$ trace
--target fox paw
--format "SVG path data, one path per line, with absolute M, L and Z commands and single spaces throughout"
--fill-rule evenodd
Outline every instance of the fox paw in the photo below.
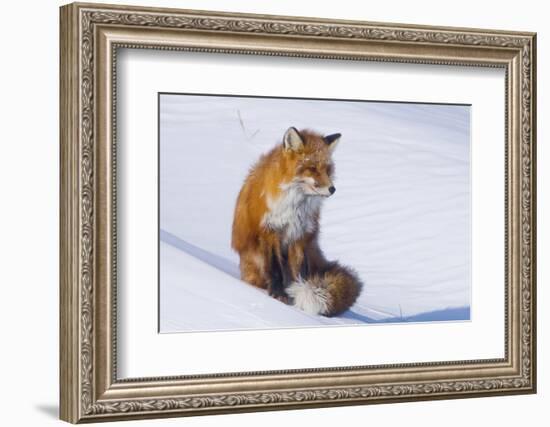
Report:
M 289 304 L 289 298 L 284 289 L 278 289 L 270 288 L 268 291 L 269 295 L 279 301 L 285 304 Z

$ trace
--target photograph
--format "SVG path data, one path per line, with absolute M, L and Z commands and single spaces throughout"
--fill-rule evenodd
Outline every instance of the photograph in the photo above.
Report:
M 373 100 L 305 98 L 158 92 L 159 220 L 158 328 L 160 333 L 369 325 L 429 322 L 470 321 L 471 293 L 471 206 L 470 123 L 471 105 Z
M 452 409 L 449 398 L 466 405 L 468 398 L 536 394 L 538 385 L 538 311 L 540 268 L 537 261 L 537 214 L 541 207 L 537 137 L 537 69 L 544 60 L 537 54 L 542 20 L 522 20 L 516 9 L 489 7 L 473 15 L 469 6 L 449 17 L 434 7 L 415 7 L 398 17 L 395 7 L 319 7 L 253 7 L 201 5 L 202 10 L 163 6 L 75 3 L 60 6 L 59 14 L 31 13 L 60 28 L 51 49 L 33 49 L 59 70 L 59 84 L 41 85 L 57 96 L 59 121 L 47 117 L 56 107 L 43 108 L 45 123 L 59 133 L 57 188 L 59 192 L 56 227 L 39 227 L 49 232 L 58 228 L 58 262 L 46 262 L 59 273 L 58 302 L 40 305 L 58 311 L 53 338 L 59 349 L 35 366 L 45 366 L 56 359 L 55 400 L 60 420 L 79 423 L 188 417 L 258 412 L 316 413 L 315 408 L 371 405 L 370 414 L 393 403 L 375 422 L 388 424 L 388 416 L 437 399 L 444 420 Z M 44 181 L 21 169 L 33 189 Z M 48 191 L 19 191 L 25 201 L 28 194 L 49 195 Z M 20 240 L 22 228 L 5 221 Z M 54 412 L 43 401 L 37 411 Z M 33 139 L 44 149 L 44 135 Z M 16 267 L 15 284 L 25 267 Z

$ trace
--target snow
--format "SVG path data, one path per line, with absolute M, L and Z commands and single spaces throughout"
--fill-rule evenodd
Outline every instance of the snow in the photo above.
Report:
M 160 332 L 175 332 L 319 326 L 382 322 L 408 322 L 466 320 L 470 319 L 470 106 L 450 105 L 248 98 L 244 97 L 200 96 L 162 94 L 160 100 Z M 320 244 L 328 259 L 336 259 L 356 270 L 365 284 L 362 294 L 352 309 L 335 319 L 309 315 L 270 298 L 266 293 L 239 280 L 237 255 L 230 248 L 231 226 L 235 200 L 248 170 L 258 157 L 280 141 L 288 126 L 311 128 L 323 133 L 342 133 L 342 139 L 334 154 L 337 192 L 323 203 Z

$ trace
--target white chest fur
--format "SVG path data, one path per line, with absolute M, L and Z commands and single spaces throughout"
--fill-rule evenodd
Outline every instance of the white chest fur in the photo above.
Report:
M 277 231 L 283 233 L 283 243 L 288 244 L 300 239 L 306 233 L 315 231 L 315 218 L 319 211 L 322 201 L 321 197 L 308 196 L 304 194 L 298 186 L 292 184 L 285 187 L 279 197 L 275 200 L 267 199 L 269 211 L 263 216 L 262 223 L 264 226 Z

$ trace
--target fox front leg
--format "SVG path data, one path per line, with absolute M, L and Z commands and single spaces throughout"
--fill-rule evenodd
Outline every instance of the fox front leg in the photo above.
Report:
M 268 289 L 269 295 L 282 302 L 288 303 L 288 296 L 285 290 L 287 286 L 291 283 L 291 273 L 289 268 L 287 251 L 279 249 L 279 250 L 272 250 L 270 265 L 271 269 L 270 274 L 271 278 L 269 287 Z
M 288 261 L 287 263 L 290 276 L 289 283 L 295 282 L 301 278 L 305 278 L 309 276 L 309 266 L 305 255 L 304 248 L 304 241 L 298 241 L 290 245 L 288 249 Z

